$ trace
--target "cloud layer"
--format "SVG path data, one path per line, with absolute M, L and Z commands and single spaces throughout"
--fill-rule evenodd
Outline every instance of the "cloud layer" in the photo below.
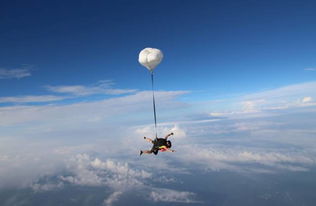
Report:
M 316 124 L 315 83 L 311 82 L 241 96 L 237 98 L 208 102 L 183 102 L 178 99 L 188 91 L 157 91 L 158 131 L 159 137 L 171 132 L 176 133 L 171 139 L 175 153 L 161 153 L 158 157 L 149 155 L 139 157 L 139 149 L 151 148 L 150 143 L 143 141 L 143 136 L 153 136 L 151 91 L 137 91 L 116 97 L 86 102 L 78 102 L 66 104 L 0 106 L 0 188 L 30 188 L 37 193 L 62 190 L 68 186 L 81 187 L 96 187 L 104 189 L 103 205 L 114 205 L 131 191 L 147 192 L 141 197 L 156 202 L 185 203 L 200 203 L 195 192 L 185 189 L 174 190 L 173 185 L 185 180 L 177 180 L 177 175 L 186 174 L 193 175 L 192 166 L 196 171 L 229 171 L 239 173 L 307 172 L 315 165 L 316 145 L 314 124 Z M 90 95 L 98 92 L 95 86 L 75 88 L 55 88 L 68 95 Z M 103 87 L 111 86 L 111 82 L 104 82 Z M 12 101 L 30 102 L 16 99 Z

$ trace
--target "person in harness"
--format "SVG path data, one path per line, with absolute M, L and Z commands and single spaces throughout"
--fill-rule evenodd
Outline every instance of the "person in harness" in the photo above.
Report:
M 162 138 L 157 138 L 157 137 L 153 140 L 149 138 L 145 137 L 143 138 L 147 141 L 152 143 L 153 145 L 152 149 L 150 150 L 140 150 L 140 155 L 145 154 L 152 154 L 152 153 L 156 155 L 158 154 L 158 151 L 163 152 L 167 151 L 170 152 L 175 152 L 175 150 L 170 149 L 172 145 L 170 140 L 169 142 L 168 137 L 174 134 L 172 133 L 171 133 Z

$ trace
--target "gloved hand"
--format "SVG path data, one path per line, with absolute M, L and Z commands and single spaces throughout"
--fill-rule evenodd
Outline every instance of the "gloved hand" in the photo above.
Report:
M 170 133 L 170 135 L 174 135 L 174 133 Z

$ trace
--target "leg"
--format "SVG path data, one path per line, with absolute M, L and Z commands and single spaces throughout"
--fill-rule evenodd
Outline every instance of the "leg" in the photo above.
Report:
M 140 153 L 141 156 L 143 153 L 146 154 L 151 154 L 153 152 L 150 150 L 141 150 Z

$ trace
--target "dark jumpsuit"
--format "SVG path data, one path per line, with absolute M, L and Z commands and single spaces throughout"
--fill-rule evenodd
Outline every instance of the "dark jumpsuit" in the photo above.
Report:
M 163 146 L 167 146 L 167 140 L 163 138 L 156 138 L 153 142 L 152 140 L 153 146 L 151 150 L 151 152 L 155 154 L 156 155 L 158 154 L 159 148 L 159 147 Z

